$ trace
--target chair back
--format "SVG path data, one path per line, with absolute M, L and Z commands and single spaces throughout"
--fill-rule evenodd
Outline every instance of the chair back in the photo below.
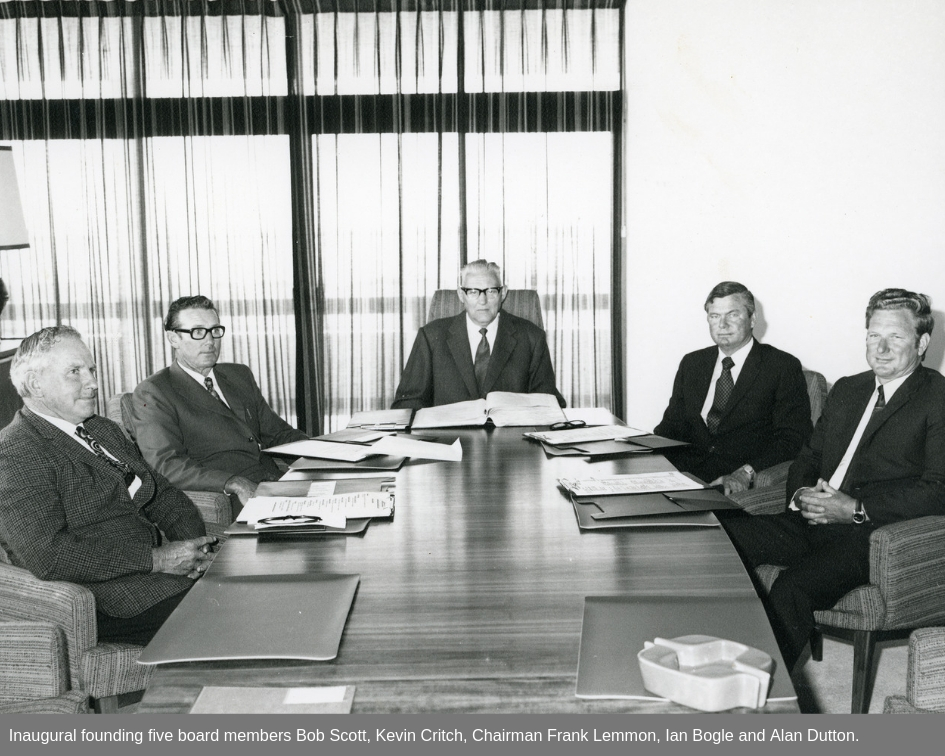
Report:
M 826 379 L 821 373 L 804 369 L 803 372 L 809 395 L 811 407 L 811 418 L 813 423 L 816 424 L 822 412 L 828 390 Z
M 501 309 L 511 314 L 530 321 L 544 331 L 541 303 L 537 291 L 526 289 L 510 289 Z M 440 289 L 435 292 L 431 301 L 427 322 L 437 319 L 454 316 L 463 312 L 463 308 L 455 289 Z
M 122 430 L 125 435 L 129 440 L 134 441 L 133 435 L 131 431 L 130 416 L 130 409 L 131 395 L 128 391 L 110 396 L 106 401 L 106 417 L 116 423 Z

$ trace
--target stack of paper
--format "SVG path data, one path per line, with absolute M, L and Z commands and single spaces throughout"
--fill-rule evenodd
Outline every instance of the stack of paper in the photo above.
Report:
M 705 487 L 684 474 L 677 471 L 667 472 L 637 473 L 585 479 L 563 478 L 559 479 L 559 484 L 574 496 L 579 497 L 650 493 L 666 491 L 677 491 L 701 489 Z
M 565 430 L 555 431 L 527 432 L 522 435 L 555 446 L 570 445 L 591 442 L 611 440 L 646 435 L 645 431 L 626 426 L 616 425 L 604 425 L 606 426 L 583 427 Z
M 372 449 L 377 453 L 389 455 L 425 459 L 449 461 L 461 461 L 463 454 L 462 446 L 459 438 L 447 439 L 439 439 L 428 437 L 419 437 L 408 435 L 397 434 L 386 436 L 373 444 Z
M 258 531 L 273 527 L 302 527 L 315 524 L 335 528 L 345 528 L 347 518 L 355 519 L 392 516 L 394 507 L 392 492 L 363 492 L 340 494 L 326 496 L 286 496 L 282 497 L 258 496 L 249 500 L 238 516 L 237 522 L 253 525 Z
M 405 430 L 410 426 L 414 411 L 413 409 L 393 409 L 391 410 L 381 410 L 356 412 L 352 417 L 347 426 L 348 429 L 398 430 Z
M 341 443 L 312 439 L 307 439 L 264 449 L 264 451 L 271 453 L 349 462 L 357 462 L 373 454 L 378 454 L 371 447 L 349 443 Z
M 547 394 L 529 394 L 509 392 L 490 392 L 486 398 L 418 409 L 411 427 L 420 428 L 483 426 L 490 418 L 496 427 L 548 425 L 567 419 L 554 396 Z

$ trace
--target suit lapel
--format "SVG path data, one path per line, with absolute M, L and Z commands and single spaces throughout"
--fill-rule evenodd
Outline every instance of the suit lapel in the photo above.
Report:
M 234 412 L 223 403 L 215 398 L 180 367 L 176 361 L 171 364 L 169 371 L 173 388 L 180 398 L 191 406 L 195 414 L 199 414 L 209 412 L 233 418 Z M 224 394 L 227 398 L 229 402 L 229 394 Z M 215 373 L 218 379 L 220 374 Z
M 246 404 L 243 393 L 238 384 L 230 379 L 225 370 L 217 366 L 214 371 L 219 388 L 229 405 L 231 411 L 246 433 L 253 435 L 254 437 L 258 436 L 258 418 L 253 418 L 252 414 Z M 216 403 L 221 405 L 224 403 L 216 401 Z
M 699 427 L 705 440 L 710 438 L 707 426 L 701 415 L 702 409 L 706 399 L 710 394 L 714 397 L 715 386 L 711 382 L 719 351 L 717 347 L 709 347 L 698 354 L 698 369 L 687 390 L 693 391 L 692 398 L 687 400 L 687 404 L 695 410 L 695 418 L 701 422 L 693 427 Z
M 898 411 L 910 400 L 923 382 L 925 377 L 920 366 L 899 388 L 887 403 L 884 409 L 878 412 L 874 412 L 865 429 L 858 448 L 862 447 L 869 442 L 879 429 Z
M 849 446 L 862 417 L 863 413 L 875 387 L 875 380 L 871 372 L 862 375 L 862 380 L 850 391 L 849 410 L 844 412 L 835 441 L 832 447 L 832 458 L 828 459 L 825 451 L 824 469 L 829 471 L 828 478 L 832 475 L 841 461 Z
M 495 342 L 490 359 L 482 393 L 487 394 L 493 387 L 511 355 L 517 343 L 515 326 L 506 315 L 500 315 Z
M 475 375 L 465 320 L 466 316 L 465 312 L 454 317 L 453 322 L 448 330 L 447 343 L 457 369 L 465 385 L 470 396 L 479 397 L 479 390 Z

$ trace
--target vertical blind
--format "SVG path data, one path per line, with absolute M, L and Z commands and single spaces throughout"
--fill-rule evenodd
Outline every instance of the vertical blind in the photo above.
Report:
M 558 386 L 572 405 L 613 407 L 615 285 L 614 194 L 620 109 L 620 4 L 616 2 L 323 2 L 0 2 L 0 138 L 15 147 L 33 246 L 0 258 L 12 296 L 4 317 L 3 336 L 65 321 L 85 333 L 99 361 L 103 395 L 127 390 L 171 359 L 159 322 L 171 299 L 198 291 L 216 300 L 228 329 L 224 358 L 251 364 L 276 411 L 312 432 L 340 427 L 355 410 L 389 406 L 410 347 L 436 288 L 455 288 L 460 265 L 481 256 L 503 265 L 510 288 L 534 288 L 540 294 Z

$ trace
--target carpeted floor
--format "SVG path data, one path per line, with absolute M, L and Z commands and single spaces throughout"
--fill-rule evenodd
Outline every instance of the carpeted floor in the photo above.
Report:
M 853 649 L 851 643 L 824 637 L 823 662 L 816 662 L 810 659 L 792 676 L 802 711 L 806 713 L 849 713 L 851 704 Z M 870 704 L 870 713 L 881 713 L 887 695 L 905 695 L 908 639 L 877 644 L 876 676 Z

